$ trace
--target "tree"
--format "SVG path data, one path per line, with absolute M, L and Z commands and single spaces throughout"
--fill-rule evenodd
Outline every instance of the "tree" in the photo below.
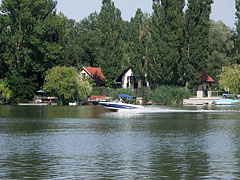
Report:
M 184 39 L 184 22 L 183 9 L 185 4 L 185 0 L 171 0 L 173 1 L 165 0 L 153 0 L 152 30 L 152 40 L 153 42 L 151 56 L 149 66 L 149 71 L 148 75 L 149 79 L 153 86 L 155 86 L 163 84 L 168 85 L 175 84 L 179 83 L 180 77 L 180 72 L 179 68 L 183 60 L 182 55 L 183 51 Z
M 240 65 L 235 65 L 231 67 L 224 67 L 222 72 L 219 76 L 220 80 L 219 81 L 219 86 L 225 90 L 229 91 L 233 94 L 238 94 L 240 89 Z
M 226 66 L 230 66 L 235 63 L 234 62 L 232 52 L 234 47 L 233 34 L 230 28 L 231 27 L 226 26 L 222 21 L 215 22 L 213 21 L 214 20 L 210 21 L 210 27 L 209 36 L 210 34 L 209 42 L 210 46 L 209 47 L 209 61 L 206 70 L 212 78 L 216 81 L 218 81 L 218 76 L 221 72 L 222 71 L 222 67 Z
M 66 32 L 64 18 L 56 15 L 56 1 L 52 0 L 23 0 L 19 1 L 7 0 L 3 0 L 1 6 L 1 12 L 4 16 L 4 26 L 2 29 L 8 39 L 3 41 L 2 53 L 1 55 L 8 72 L 6 74 L 11 87 L 18 87 L 17 89 L 13 88 L 13 95 L 14 99 L 24 100 L 31 99 L 35 90 L 43 85 L 43 81 L 46 70 L 53 67 L 63 56 L 63 51 L 64 37 Z M 11 81 L 12 77 L 17 81 Z M 23 93 L 19 93 L 20 90 Z
M 47 76 L 46 76 L 44 85 L 43 89 L 48 92 L 52 94 L 54 96 L 58 97 L 60 104 L 64 104 L 71 100 L 75 100 L 84 99 L 89 95 L 91 91 L 91 87 L 89 83 L 80 81 L 79 76 L 75 69 L 72 67 L 64 67 L 56 66 L 47 72 Z
M 151 25 L 151 21 L 149 15 L 142 12 L 139 8 L 136 12 L 135 17 L 131 18 L 131 20 L 128 26 L 127 32 L 128 36 L 128 40 L 129 58 L 130 58 L 129 63 L 134 73 L 136 80 L 140 80 L 145 81 L 145 76 L 147 72 L 147 62 L 148 56 L 151 46 L 151 35 L 150 31 Z
M 73 20 L 72 19 L 68 20 L 68 25 L 69 29 L 68 40 L 65 47 L 65 60 L 63 64 L 64 65 L 69 66 L 73 66 L 79 69 L 83 67 L 84 66 L 97 67 L 99 66 L 98 57 L 98 52 L 101 48 L 101 39 L 102 35 L 101 32 L 97 26 L 98 14 L 96 13 L 91 13 L 89 16 L 78 23 Z
M 123 28 L 123 23 L 120 10 L 115 7 L 113 2 L 110 0 L 103 0 L 101 10 L 99 14 L 98 21 L 98 26 L 100 30 L 102 35 L 101 48 L 98 55 L 98 59 L 99 65 L 102 69 L 104 74 L 109 81 L 114 81 L 121 73 L 126 67 L 127 63 L 123 61 L 124 49 L 123 32 L 122 34 Z
M 187 56 L 187 63 L 188 65 L 186 69 L 186 79 L 190 86 L 194 86 L 198 84 L 199 84 L 200 80 L 201 72 L 207 68 L 209 52 L 209 33 L 210 23 L 209 19 L 211 11 L 211 4 L 214 2 L 211 0 L 188 0 L 188 5 L 185 16 L 187 29 L 187 34 L 186 32 L 187 38 L 186 48 Z
M 235 63 L 240 64 L 240 0 L 236 0 L 235 3 L 236 11 L 235 16 L 236 14 L 236 23 L 235 21 L 236 28 L 236 32 L 234 34 L 234 57 L 235 55 L 234 59 Z
M 12 92 L 9 86 L 6 81 L 2 80 L 0 80 L 0 95 L 3 101 L 6 102 L 4 101 L 9 101 L 11 99 L 12 93 Z
M 5 61 L 4 60 L 3 54 L 5 50 L 5 44 L 7 43 L 7 39 L 8 39 L 6 35 L 6 33 L 7 29 L 5 28 L 7 23 L 6 20 L 7 20 L 4 15 L 0 13 L 0 79 L 4 78 L 7 71 L 7 65 Z

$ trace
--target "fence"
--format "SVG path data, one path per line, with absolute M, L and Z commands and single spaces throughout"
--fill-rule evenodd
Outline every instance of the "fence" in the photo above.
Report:
M 211 96 L 214 97 L 222 97 L 225 92 L 226 94 L 226 91 L 211 91 Z

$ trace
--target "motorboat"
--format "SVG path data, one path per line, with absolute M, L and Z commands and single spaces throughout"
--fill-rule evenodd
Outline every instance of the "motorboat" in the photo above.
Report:
M 134 104 L 135 102 L 136 104 L 136 98 L 135 96 L 131 96 L 126 94 L 118 94 L 119 99 L 117 99 L 111 102 L 100 102 L 100 105 L 109 110 L 112 111 L 116 112 L 120 110 L 133 110 L 145 108 L 143 106 Z
M 216 105 L 233 105 L 239 103 L 240 103 L 240 101 L 239 100 L 229 99 L 220 99 L 218 100 L 214 100 L 212 103 Z

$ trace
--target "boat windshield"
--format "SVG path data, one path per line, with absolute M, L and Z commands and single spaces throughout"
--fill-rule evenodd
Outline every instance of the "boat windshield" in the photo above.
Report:
M 135 96 L 131 96 L 127 94 L 118 94 L 119 98 L 119 101 L 123 103 L 134 104 L 136 104 L 136 97 Z

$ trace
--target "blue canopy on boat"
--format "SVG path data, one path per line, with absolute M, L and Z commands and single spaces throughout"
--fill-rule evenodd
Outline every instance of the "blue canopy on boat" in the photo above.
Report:
M 136 97 L 135 96 L 131 96 L 126 94 L 118 94 L 119 97 L 123 98 L 136 99 Z

